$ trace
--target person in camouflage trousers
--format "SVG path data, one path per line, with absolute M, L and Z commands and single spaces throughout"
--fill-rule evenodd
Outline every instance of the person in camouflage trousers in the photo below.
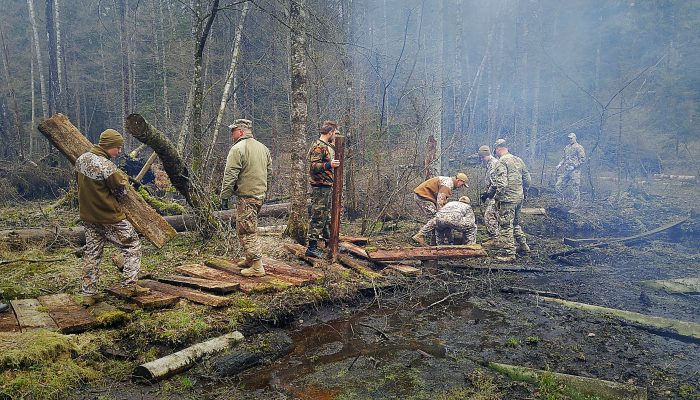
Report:
M 567 203 L 573 208 L 578 207 L 580 200 L 580 192 L 581 176 L 580 167 L 585 161 L 585 151 L 582 145 L 577 142 L 576 134 L 572 132 L 566 135 L 570 142 L 565 148 L 562 158 L 556 168 L 558 173 L 563 166 L 564 171 L 559 174 L 555 186 L 558 195 L 562 202 Z M 567 201 L 568 196 L 571 196 L 571 202 Z
M 498 240 L 493 242 L 493 246 L 498 247 L 501 254 L 495 258 L 500 261 L 514 261 L 516 253 L 525 254 L 531 252 L 520 224 L 520 214 L 523 202 L 531 182 L 531 176 L 527 167 L 520 158 L 509 153 L 505 139 L 498 139 L 495 145 L 496 153 L 499 158 L 499 162 L 496 166 L 494 177 L 496 191 L 494 196 L 499 213 L 500 236 Z M 516 248 L 516 241 L 519 246 Z
M 113 129 L 108 129 L 100 134 L 99 143 L 77 158 L 74 167 L 77 180 L 80 218 L 85 226 L 86 244 L 84 248 L 82 285 L 80 289 L 83 305 L 89 305 L 94 302 L 98 293 L 99 269 L 105 243 L 110 242 L 120 249 L 123 260 L 121 287 L 127 289 L 130 295 L 147 294 L 149 290 L 136 285 L 137 279 L 141 264 L 141 242 L 135 230 L 119 206 L 118 199 L 125 196 L 129 178 L 110 160 L 120 154 L 123 141 L 123 136 Z
M 414 198 L 419 209 L 423 211 L 428 220 L 432 219 L 441 208 L 446 204 L 454 189 L 464 186 L 468 187 L 467 182 L 468 178 L 466 174 L 459 172 L 454 177 L 444 176 L 436 176 L 425 181 L 414 189 Z M 426 238 L 434 239 L 434 232 L 427 229 L 425 225 L 411 238 L 423 247 L 427 245 Z
M 272 162 L 269 149 L 253 137 L 251 121 L 246 119 L 237 119 L 229 126 L 234 142 L 228 154 L 222 183 L 221 198 L 221 209 L 229 209 L 229 198 L 233 195 L 238 196 L 238 203 L 236 211 L 236 231 L 245 256 L 235 264 L 239 267 L 246 267 L 239 272 L 245 276 L 264 276 L 265 272 L 262 260 L 262 252 L 257 232 L 257 222 L 258 214 L 266 197 L 272 174 Z
M 330 236 L 330 219 L 331 197 L 335 169 L 340 165 L 340 161 L 335 159 L 335 149 L 333 144 L 338 130 L 337 122 L 328 120 L 322 124 L 319 138 L 312 145 L 308 152 L 309 166 L 309 177 L 311 188 L 311 212 L 308 233 L 308 245 L 305 254 L 310 257 L 322 258 L 323 254 L 318 248 L 318 240 L 322 238 L 327 241 Z
M 484 145 L 479 148 L 478 153 L 486 169 L 485 178 L 485 191 L 480 196 L 483 209 L 484 222 L 489 237 L 488 240 L 494 240 L 498 238 L 499 234 L 498 211 L 496 207 L 496 202 L 494 198 L 496 190 L 495 182 L 494 182 L 496 167 L 499 162 L 496 158 L 492 156 L 491 150 L 488 145 Z
M 476 232 L 477 228 L 474 213 L 470 205 L 471 202 L 468 196 L 461 196 L 458 201 L 451 201 L 446 204 L 437 212 L 435 216 L 427 222 L 421 230 L 426 232 L 435 231 L 436 241 L 437 245 L 447 245 L 452 244 L 453 230 L 460 232 L 464 235 L 466 244 L 476 244 Z

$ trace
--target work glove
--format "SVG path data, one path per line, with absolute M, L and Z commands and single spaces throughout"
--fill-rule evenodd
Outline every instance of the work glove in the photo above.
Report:
M 566 167 L 566 171 L 572 171 L 574 170 L 574 166 L 570 165 Z
M 228 210 L 229 208 L 229 200 L 227 199 L 222 199 L 220 209 L 223 210 Z
M 480 194 L 480 197 L 481 203 L 485 203 L 488 199 L 489 197 L 488 192 L 484 192 Z

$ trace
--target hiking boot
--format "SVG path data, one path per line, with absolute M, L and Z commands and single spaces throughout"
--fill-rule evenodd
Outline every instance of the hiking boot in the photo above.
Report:
M 502 262 L 512 262 L 516 260 L 516 256 L 514 255 L 506 255 L 504 256 L 496 256 L 493 258 L 497 261 Z
M 523 243 L 519 245 L 516 251 L 518 255 L 526 255 L 530 253 L 532 251 L 531 250 L 527 243 Z
M 324 256 L 323 252 L 320 251 L 317 246 L 317 240 L 310 240 L 307 248 L 305 252 L 305 256 L 310 257 L 319 258 L 323 258 Z
M 425 247 L 428 246 L 428 245 L 425 239 L 426 239 L 425 235 L 420 232 L 411 237 L 412 241 L 413 240 L 421 246 Z
M 151 289 L 140 286 L 141 285 L 134 284 L 134 285 L 126 287 L 125 288 L 129 297 L 136 297 L 146 295 L 150 293 Z
M 487 248 L 498 248 L 500 245 L 499 241 L 497 237 L 493 237 L 495 238 L 490 238 L 486 240 L 481 243 L 482 247 Z
M 240 271 L 241 275 L 248 277 L 257 277 L 264 276 L 265 272 L 261 258 L 253 261 L 250 268 L 243 269 Z
M 4 303 L 0 303 L 0 313 L 2 313 L 8 311 L 10 307 L 9 305 Z
M 251 261 L 244 257 L 240 257 L 242 258 L 239 258 L 233 262 L 235 268 L 240 268 L 240 269 L 248 267 L 251 265 Z

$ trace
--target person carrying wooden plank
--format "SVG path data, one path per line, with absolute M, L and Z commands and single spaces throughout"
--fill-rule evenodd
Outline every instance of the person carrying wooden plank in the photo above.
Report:
M 476 244 L 476 229 L 475 216 L 470 204 L 471 202 L 468 196 L 461 196 L 458 201 L 451 201 L 446 204 L 437 212 L 435 217 L 428 221 L 420 231 L 435 231 L 437 245 L 448 245 L 452 243 L 453 230 L 461 232 L 465 235 L 466 244 Z M 423 242 L 418 242 L 423 246 L 428 246 L 424 239 Z
M 322 258 L 323 254 L 317 246 L 319 239 L 328 240 L 330 236 L 330 222 L 331 196 L 335 169 L 340 166 L 340 161 L 335 159 L 335 149 L 334 144 L 335 138 L 338 133 L 338 124 L 334 121 L 328 120 L 323 122 L 319 137 L 312 145 L 308 152 L 309 166 L 309 179 L 311 187 L 311 213 L 307 238 L 309 243 L 304 255 L 309 257 Z
M 493 157 L 491 150 L 488 145 L 483 145 L 478 149 L 478 153 L 486 169 L 485 186 L 486 189 L 480 196 L 483 209 L 484 222 L 489 237 L 487 241 L 495 240 L 499 236 L 498 213 L 494 197 L 496 192 L 496 188 L 494 180 L 496 167 L 499 162 L 497 158 Z
M 438 210 L 446 204 L 454 189 L 459 188 L 463 186 L 468 187 L 467 182 L 468 179 L 466 174 L 459 172 L 454 177 L 440 176 L 436 176 L 425 181 L 414 189 L 414 198 L 420 210 L 422 210 L 429 220 L 435 216 Z M 425 231 L 426 224 L 418 233 L 411 238 L 418 243 L 425 243 L 425 239 L 434 235 L 434 231 Z
M 98 289 L 99 265 L 102 259 L 104 245 L 108 241 L 118 247 L 124 258 L 121 287 L 126 289 L 133 296 L 149 293 L 149 289 L 143 288 L 136 284 L 141 265 L 141 242 L 136 231 L 121 210 L 117 199 L 126 195 L 126 189 L 129 184 L 127 177 L 111 160 L 121 153 L 121 147 L 124 140 L 120 133 L 112 129 L 108 129 L 100 134 L 99 143 L 76 159 L 75 168 L 78 187 L 79 213 L 85 227 L 86 244 L 84 248 L 82 285 L 80 290 L 85 306 L 95 302 Z
M 264 276 L 265 272 L 262 260 L 262 252 L 260 243 L 257 233 L 257 218 L 266 197 L 272 174 L 272 163 L 269 149 L 253 137 L 252 122 L 246 119 L 237 119 L 229 126 L 234 143 L 228 154 L 222 182 L 221 196 L 221 209 L 229 209 L 229 198 L 233 195 L 238 196 L 238 203 L 236 211 L 236 231 L 244 253 L 244 258 L 237 263 L 237 267 L 244 268 L 239 272 L 245 276 Z

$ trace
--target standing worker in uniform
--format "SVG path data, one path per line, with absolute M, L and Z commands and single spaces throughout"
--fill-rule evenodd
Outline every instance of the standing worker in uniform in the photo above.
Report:
M 272 163 L 269 149 L 253 137 L 252 122 L 246 119 L 236 119 L 230 127 L 234 143 L 228 154 L 222 183 L 221 198 L 222 209 L 229 209 L 229 198 L 233 195 L 238 196 L 238 203 L 236 211 L 236 231 L 244 253 L 245 258 L 237 263 L 238 267 L 246 267 L 239 272 L 245 276 L 261 276 L 265 275 L 262 259 L 262 253 L 259 240 L 257 236 L 257 217 L 265 199 L 272 173 Z
M 558 194 L 562 202 L 566 202 L 566 193 L 570 192 L 573 198 L 570 204 L 571 208 L 578 207 L 580 200 L 580 185 L 581 177 L 580 168 L 585 160 L 585 151 L 582 145 L 577 142 L 577 138 L 575 133 L 571 132 L 567 136 L 569 140 L 569 144 L 565 147 L 563 156 L 556 168 L 557 172 L 564 166 L 564 171 L 559 174 L 555 187 Z
M 495 199 L 499 214 L 500 237 L 498 241 L 493 242 L 502 253 L 495 259 L 506 262 L 515 260 L 516 253 L 525 254 L 531 252 L 520 224 L 520 216 L 522 205 L 531 182 L 531 176 L 525 164 L 520 158 L 509 153 L 505 139 L 498 139 L 495 145 L 495 150 L 499 160 L 495 170 L 494 179 L 496 188 Z M 516 241 L 518 245 L 517 250 L 515 245 Z
M 425 214 L 430 219 L 446 204 L 449 197 L 454 189 L 464 186 L 468 187 L 466 183 L 468 179 L 466 174 L 459 172 L 454 177 L 442 176 L 436 176 L 425 181 L 414 189 L 414 197 L 418 206 Z M 425 225 L 411 238 L 423 246 L 427 246 L 426 237 L 432 237 L 434 232 L 427 230 Z
M 323 253 L 317 247 L 319 239 L 329 240 L 330 234 L 330 219 L 331 197 L 335 168 L 340 167 L 340 161 L 335 159 L 334 141 L 338 130 L 338 123 L 328 120 L 323 122 L 318 140 L 313 143 L 308 153 L 309 163 L 309 176 L 311 188 L 311 213 L 308 234 L 308 246 L 305 252 L 306 256 L 319 258 L 323 257 Z
M 102 259 L 104 246 L 107 240 L 119 248 L 123 257 L 123 263 L 121 287 L 128 290 L 131 296 L 142 295 L 151 291 L 136 284 L 141 265 L 141 243 L 137 233 L 121 209 L 117 199 L 126 196 L 128 177 L 111 160 L 121 153 L 121 147 L 124 141 L 122 135 L 113 129 L 108 129 L 101 133 L 98 144 L 77 158 L 74 167 L 77 180 L 80 218 L 84 223 L 86 243 L 83 259 L 83 276 L 80 291 L 83 305 L 90 305 L 97 300 L 99 271 L 99 265 Z
M 498 211 L 496 207 L 496 202 L 494 198 L 496 192 L 495 179 L 495 175 L 496 167 L 499 162 L 496 158 L 492 156 L 491 150 L 488 145 L 483 145 L 479 148 L 478 153 L 486 169 L 485 186 L 486 190 L 479 196 L 482 203 L 484 220 L 487 232 L 489 237 L 486 241 L 491 241 L 497 239 L 499 234 Z

